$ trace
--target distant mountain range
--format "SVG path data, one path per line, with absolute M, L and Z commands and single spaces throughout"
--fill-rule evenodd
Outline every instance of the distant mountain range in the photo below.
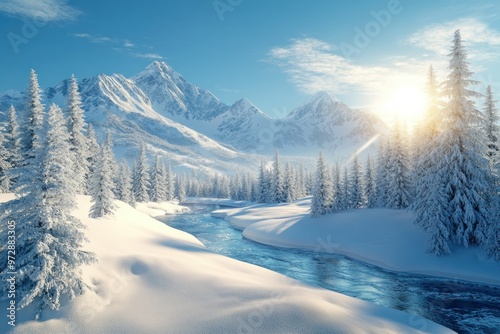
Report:
M 245 98 L 228 107 L 210 92 L 191 84 L 164 62 L 155 61 L 144 70 L 130 79 L 118 74 L 108 75 L 102 74 L 79 81 L 86 121 L 92 124 L 100 136 L 109 129 L 115 142 L 115 153 L 121 158 L 134 158 L 142 141 L 147 144 L 150 152 L 164 156 L 179 168 L 205 173 L 255 170 L 263 154 L 266 158 L 277 149 L 285 156 L 316 158 L 319 150 L 342 161 L 368 141 L 387 129 L 382 121 L 373 114 L 350 108 L 328 93 L 320 92 L 282 119 L 272 119 Z M 67 93 L 68 79 L 44 90 L 44 101 L 47 105 L 54 102 L 64 107 Z M 23 93 L 11 90 L 0 95 L 0 110 L 6 111 L 12 103 L 19 111 L 23 109 Z

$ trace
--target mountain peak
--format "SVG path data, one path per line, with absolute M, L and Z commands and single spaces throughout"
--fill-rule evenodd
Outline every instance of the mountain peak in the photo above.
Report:
M 340 103 L 340 100 L 337 98 L 332 94 L 326 91 L 320 91 L 313 95 L 309 101 L 309 102 L 318 101 L 318 100 L 330 102 Z
M 289 116 L 297 120 L 306 117 L 311 117 L 314 119 L 324 119 L 329 114 L 338 114 L 336 116 L 345 117 L 341 115 L 349 114 L 352 112 L 350 108 L 344 104 L 338 99 L 333 95 L 325 91 L 319 91 L 314 95 L 305 103 L 298 107 L 293 110 L 292 111 Z

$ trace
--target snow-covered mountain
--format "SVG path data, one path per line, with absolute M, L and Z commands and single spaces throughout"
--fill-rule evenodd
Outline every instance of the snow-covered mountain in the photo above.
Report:
M 378 117 L 370 113 L 351 109 L 329 93 L 319 92 L 307 102 L 294 110 L 284 119 L 272 119 L 246 99 L 239 100 L 231 106 L 225 105 L 211 93 L 189 83 L 178 73 L 165 63 L 155 61 L 142 72 L 131 78 L 150 98 L 153 108 L 159 113 L 218 141 L 243 151 L 269 155 L 277 148 L 285 154 L 294 155 L 316 156 L 319 150 L 323 149 L 327 155 L 342 160 L 386 128 Z
M 269 156 L 278 148 L 282 155 L 316 157 L 320 149 L 333 160 L 344 160 L 385 128 L 380 119 L 373 114 L 350 108 L 329 93 L 321 92 L 302 105 L 293 110 L 286 118 L 272 119 L 246 99 L 242 99 L 229 106 L 223 103 L 209 91 L 198 87 L 188 81 L 164 62 L 155 61 L 143 71 L 129 79 L 119 74 L 108 75 L 102 74 L 81 80 L 79 84 L 87 121 L 92 124 L 102 136 L 105 131 L 110 130 L 116 142 L 116 153 L 123 157 L 134 157 L 142 140 L 147 143 L 152 153 L 157 152 L 169 158 L 174 164 L 205 172 L 235 170 L 240 166 L 253 168 L 260 158 L 252 153 Z M 49 104 L 53 102 L 65 106 L 68 83 L 66 79 L 56 86 L 45 89 L 44 103 Z M 0 110 L 6 110 L 12 104 L 22 110 L 23 94 L 14 90 L 0 94 Z
M 175 167 L 205 173 L 247 170 L 256 166 L 256 159 L 249 155 L 224 146 L 202 134 L 157 113 L 153 108 L 150 99 L 133 81 L 119 74 L 109 75 L 100 74 L 94 77 L 82 80 L 79 84 L 86 120 L 95 127 L 97 133 L 103 138 L 105 132 L 110 130 L 115 145 L 114 150 L 118 157 L 131 159 L 135 157 L 142 143 L 146 143 L 151 154 L 156 153 L 167 158 Z M 68 79 L 55 86 L 44 90 L 44 103 L 49 104 L 54 102 L 64 107 L 68 88 Z M 10 103 L 22 110 L 23 97 L 19 92 L 8 92 L 0 96 L 0 109 L 5 110 Z
M 352 109 L 327 92 L 318 92 L 305 103 L 295 109 L 285 118 L 277 121 L 277 130 L 274 137 L 274 142 L 277 147 L 281 148 L 284 153 L 289 154 L 293 152 L 309 152 L 312 146 L 323 150 L 325 154 L 336 160 L 344 160 L 371 140 L 386 131 L 386 125 L 374 114 L 356 109 Z

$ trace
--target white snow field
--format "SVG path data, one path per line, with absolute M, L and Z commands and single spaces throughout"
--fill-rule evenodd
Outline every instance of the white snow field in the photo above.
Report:
M 389 270 L 444 277 L 493 285 L 500 285 L 500 263 L 487 258 L 480 247 L 453 247 L 452 255 L 439 257 L 426 252 L 426 234 L 413 224 L 414 217 L 411 212 L 404 210 L 382 209 L 360 209 L 337 213 L 314 218 L 310 216 L 311 198 L 305 198 L 290 204 L 266 205 L 256 205 L 239 209 L 224 209 L 213 212 L 211 216 L 224 218 L 236 228 L 243 230 L 243 236 L 253 241 L 278 247 L 306 249 L 315 251 L 342 254 Z
M 277 273 L 210 252 L 193 236 L 172 228 L 121 202 L 117 202 L 118 208 L 114 215 L 98 219 L 89 219 L 90 197 L 78 196 L 79 208 L 75 213 L 88 228 L 86 233 L 90 241 L 85 248 L 96 253 L 99 263 L 83 268 L 84 280 L 94 290 L 69 301 L 63 302 L 59 311 L 45 311 L 39 321 L 32 321 L 33 308 L 29 307 L 17 312 L 16 327 L 8 326 L 5 315 L 0 325 L 0 333 L 33 334 L 56 334 L 60 333 L 83 334 L 125 334 L 130 333 L 151 334 L 180 333 L 184 334 L 199 333 L 360 333 L 452 333 L 452 331 L 418 316 L 382 307 L 333 292 L 304 285 Z M 8 196 L 0 195 L 0 200 L 8 200 Z M 2 302 L 1 309 L 6 310 L 6 302 Z

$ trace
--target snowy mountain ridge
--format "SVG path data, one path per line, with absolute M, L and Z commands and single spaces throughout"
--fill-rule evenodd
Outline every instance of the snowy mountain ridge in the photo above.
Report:
M 320 149 L 339 160 L 347 159 L 356 149 L 384 130 L 382 123 L 375 115 L 349 108 L 330 93 L 320 92 L 282 119 L 273 119 L 244 97 L 230 106 L 223 103 L 209 91 L 195 86 L 164 62 L 155 61 L 130 79 L 120 74 L 101 74 L 81 80 L 79 84 L 86 119 L 102 136 L 105 131 L 111 131 L 117 145 L 115 152 L 122 157 L 131 157 L 136 154 L 141 142 L 145 141 L 153 153 L 158 152 L 165 156 L 169 156 L 172 162 L 193 170 L 208 172 L 253 168 L 260 157 L 253 154 L 270 156 L 277 147 L 283 155 L 315 157 Z M 68 79 L 44 91 L 44 104 L 54 103 L 64 106 L 66 102 Z M 0 95 L 0 110 L 7 110 L 11 103 L 19 110 L 23 109 L 23 94 L 17 91 L 8 91 Z

